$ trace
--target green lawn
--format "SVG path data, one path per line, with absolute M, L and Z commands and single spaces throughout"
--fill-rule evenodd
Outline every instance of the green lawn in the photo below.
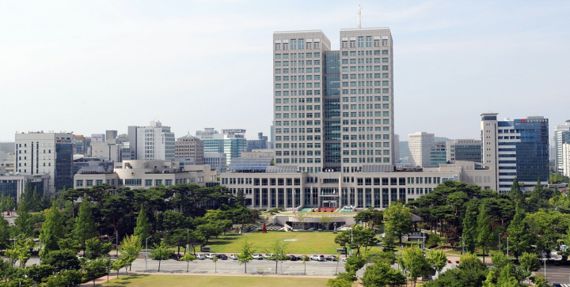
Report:
M 292 254 L 335 254 L 338 246 L 334 241 L 336 235 L 332 232 L 270 232 L 266 233 L 257 232 L 253 233 L 248 233 L 241 235 L 234 235 L 234 234 L 222 236 L 217 239 L 212 239 L 208 245 L 212 247 L 212 252 L 217 253 L 239 253 L 244 241 L 247 239 L 253 246 L 256 251 L 262 253 L 269 252 L 278 240 L 286 243 L 286 252 Z
M 126 276 L 127 275 L 112 280 L 102 286 L 111 287 L 122 287 L 129 286 L 144 287 L 157 286 L 180 287 L 190 287 L 194 286 L 207 287 L 227 286 L 238 287 L 260 287 L 264 286 L 281 287 L 325 287 L 328 279 L 316 278 L 292 278 L 286 277 L 282 278 L 249 276 L 247 277 L 229 276 L 183 275 L 134 275 Z

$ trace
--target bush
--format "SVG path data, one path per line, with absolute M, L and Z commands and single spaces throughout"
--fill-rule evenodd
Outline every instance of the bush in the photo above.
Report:
M 428 235 L 426 242 L 426 247 L 429 248 L 433 248 L 439 246 L 443 241 L 443 240 L 439 235 L 435 233 L 432 233 Z
M 78 286 L 81 282 L 82 277 L 80 272 L 76 270 L 65 270 L 57 273 L 47 278 L 46 287 L 71 287 Z
M 365 265 L 366 261 L 365 259 L 360 256 L 349 256 L 347 260 L 345 266 L 345 270 L 349 273 L 355 273 Z
M 80 270 L 80 262 L 76 255 L 74 251 L 70 250 L 55 250 L 50 252 L 43 258 L 42 263 L 44 264 L 53 266 L 56 272 L 64 270 Z

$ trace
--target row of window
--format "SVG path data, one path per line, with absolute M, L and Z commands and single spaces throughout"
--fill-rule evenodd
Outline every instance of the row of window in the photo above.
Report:
M 273 48 L 277 51 L 281 51 L 281 50 L 285 51 L 290 50 L 301 50 L 305 49 L 309 50 L 314 49 L 320 49 L 321 44 L 319 43 L 321 42 L 305 42 L 304 39 L 291 39 L 287 42 L 283 43 L 275 43 Z
M 274 56 L 275 59 L 282 59 L 286 60 L 291 59 L 293 60 L 298 59 L 310 58 L 314 57 L 315 58 L 320 58 L 322 53 L 318 52 L 308 52 L 306 53 L 290 53 L 292 54 L 286 53 L 275 53 Z
M 143 181 L 145 187 L 160 186 L 170 186 L 176 184 L 183 184 L 190 183 L 191 179 L 177 179 L 173 181 L 172 179 L 145 179 L 144 181 L 141 179 L 123 179 L 125 180 L 117 179 L 109 179 L 105 180 L 99 179 L 94 180 L 76 180 L 75 183 L 76 187 L 91 187 L 105 184 L 115 186 L 115 185 L 134 186 L 143 186 Z
M 372 36 L 358 36 L 356 40 L 345 40 L 341 41 L 341 47 L 344 48 L 368 48 L 375 47 L 388 46 L 388 39 L 375 39 L 374 40 Z

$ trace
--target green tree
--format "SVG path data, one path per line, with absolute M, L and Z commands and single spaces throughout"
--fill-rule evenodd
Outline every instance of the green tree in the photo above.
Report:
M 483 252 L 483 262 L 485 262 L 485 255 L 487 254 L 492 242 L 494 238 L 493 231 L 491 224 L 491 221 L 486 203 L 484 201 L 479 207 L 479 213 L 477 217 L 477 245 L 481 247 Z
M 247 273 L 247 263 L 253 260 L 253 253 L 255 252 L 253 246 L 246 240 L 245 240 L 241 248 L 241 250 L 237 257 L 238 257 L 238 261 L 243 264 L 244 264 L 244 273 Z
M 127 236 L 122 240 L 120 248 L 120 255 L 119 259 L 121 259 L 125 266 L 131 267 L 132 263 L 138 256 L 141 250 L 142 250 L 142 246 L 139 238 L 134 235 L 130 235 L 132 236 Z
M 520 256 L 519 263 L 520 268 L 522 271 L 525 277 L 528 277 L 532 275 L 532 272 L 538 270 L 540 267 L 540 262 L 538 257 L 537 254 L 533 253 L 529 253 L 525 252 Z
M 135 235 L 143 241 L 150 236 L 150 225 L 148 221 L 147 214 L 145 209 L 142 205 L 138 214 L 134 231 L 134 235 Z
M 385 236 L 393 236 L 400 239 L 399 240 L 400 245 L 402 245 L 402 236 L 407 233 L 411 231 L 412 227 L 412 214 L 410 209 L 399 202 L 390 205 L 384 212 Z
M 71 287 L 78 286 L 81 282 L 82 277 L 80 272 L 76 270 L 63 270 L 49 277 L 48 278 L 45 284 L 46 287 Z
M 12 247 L 12 248 L 6 250 L 5 254 L 10 260 L 13 267 L 17 261 L 19 262 L 20 268 L 24 267 L 31 256 L 31 252 L 30 252 L 34 245 L 33 239 L 29 238 L 21 238 L 16 240 Z
M 82 250 L 85 250 L 85 244 L 87 240 L 97 236 L 97 233 L 93 217 L 91 206 L 86 196 L 84 196 L 80 205 L 78 215 L 76 219 L 74 227 L 73 232 L 74 239 L 78 242 Z
M 369 266 L 368 266 L 366 270 L 362 279 L 364 287 L 374 287 L 393 286 L 397 286 L 402 285 L 406 283 L 406 279 L 404 275 L 399 271 L 392 268 L 388 263 L 384 262 L 378 262 L 374 264 Z
M 513 254 L 517 260 L 521 254 L 529 248 L 530 244 L 529 234 L 525 225 L 524 219 L 525 217 L 524 210 L 517 205 L 515 213 L 513 219 L 509 225 L 507 230 L 508 234 L 509 249 Z
M 57 250 L 60 248 L 58 243 L 60 239 L 64 237 L 64 231 L 62 223 L 62 216 L 54 200 L 52 204 L 51 208 L 46 211 L 45 220 L 42 226 L 40 233 L 40 241 L 43 245 L 42 252 L 42 256 L 48 253 L 53 250 Z
M 422 250 L 417 247 L 409 247 L 403 249 L 400 254 L 398 261 L 407 277 L 409 279 L 413 282 L 413 286 L 416 286 L 417 278 L 426 276 L 430 274 L 432 270 L 431 271 L 430 265 L 423 253 Z
M 270 259 L 275 261 L 275 274 L 279 273 L 278 272 L 278 265 L 279 261 L 285 260 L 287 258 L 286 249 L 286 245 L 283 241 L 279 240 L 276 240 L 271 250 L 272 254 Z
M 112 248 L 112 244 L 109 242 L 102 242 L 100 239 L 96 238 L 91 238 L 86 241 L 85 256 L 87 259 L 91 259 L 93 260 L 102 257 L 108 256 Z
M 444 268 L 447 263 L 447 257 L 444 251 L 440 250 L 427 250 L 426 254 L 426 258 L 428 262 L 435 271 L 436 271 L 438 275 L 440 271 Z
M 46 254 L 46 255 L 42 260 L 42 264 L 46 264 L 52 266 L 56 272 L 64 270 L 80 270 L 81 266 L 80 262 L 76 254 L 73 250 L 54 250 Z
M 8 247 L 10 243 L 10 232 L 9 223 L 3 218 L 5 217 L 0 217 L 0 249 L 4 249 Z
M 562 213 L 558 211 L 544 210 L 539 210 L 537 212 L 526 214 L 524 222 L 528 228 L 527 233 L 532 235 L 533 240 L 537 247 L 538 251 L 547 253 L 548 254 L 557 247 L 559 240 L 563 238 L 566 233 L 567 229 L 570 224 L 570 215 Z
M 478 203 L 476 200 L 472 200 L 467 203 L 466 212 L 464 217 L 463 224 L 462 242 L 465 249 L 469 252 L 473 253 L 475 250 L 477 240 L 477 223 Z
M 23 234 L 27 237 L 34 237 L 34 227 L 32 217 L 29 211 L 28 207 L 24 201 L 20 201 L 18 205 L 17 212 L 18 216 L 15 221 L 15 234 L 19 235 Z
M 161 262 L 163 260 L 167 260 L 170 256 L 172 254 L 169 249 L 164 243 L 164 241 L 161 241 L 159 245 L 155 246 L 155 248 L 151 251 L 150 256 L 153 260 L 158 260 L 158 267 L 157 272 L 160 272 Z
M 482 287 L 486 277 L 487 271 L 486 266 L 474 255 L 470 253 L 466 253 L 460 257 L 460 263 L 457 268 L 450 269 L 445 272 L 440 274 L 436 280 L 424 284 L 425 287 Z
M 358 212 L 355 216 L 355 221 L 364 223 L 366 227 L 373 229 L 381 225 L 383 221 L 383 212 L 379 210 L 375 210 L 374 208 L 369 208 Z
M 95 259 L 86 261 L 83 266 L 83 272 L 84 276 L 83 281 L 87 281 L 91 280 L 94 287 L 95 285 L 95 280 L 106 274 L 107 274 L 108 268 L 110 262 L 110 258 L 99 258 Z
M 186 252 L 181 258 L 181 260 L 185 261 L 187 263 L 186 267 L 186 271 L 188 274 L 189 270 L 189 263 L 192 261 L 196 260 L 196 256 L 193 254 L 189 252 Z
M 521 188 L 519 183 L 517 179 L 515 179 L 508 194 L 509 198 L 516 204 L 518 204 L 522 205 L 524 202 L 524 195 Z

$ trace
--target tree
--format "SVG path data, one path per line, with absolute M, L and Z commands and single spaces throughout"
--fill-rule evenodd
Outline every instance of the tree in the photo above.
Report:
M 423 253 L 422 250 L 417 247 L 409 247 L 403 249 L 398 260 L 407 277 L 413 282 L 413 286 L 416 286 L 417 278 L 426 276 L 430 274 L 431 272 L 430 266 Z
M 188 274 L 189 270 L 189 263 L 192 261 L 196 260 L 196 256 L 193 254 L 189 252 L 186 252 L 181 258 L 181 260 L 186 261 L 187 265 L 186 271 Z
M 489 214 L 487 206 L 484 201 L 479 207 L 479 213 L 477 217 L 477 244 L 482 248 L 483 254 L 483 262 L 485 262 L 485 256 L 487 253 L 494 238 Z
M 253 253 L 255 252 L 252 245 L 246 240 L 245 240 L 241 248 L 241 250 L 237 257 L 239 262 L 244 264 L 244 273 L 247 273 L 247 263 L 251 261 L 253 258 Z
M 524 200 L 524 195 L 522 191 L 519 183 L 517 179 L 516 178 L 513 182 L 513 183 L 509 192 L 508 193 L 509 198 L 516 204 L 523 204 Z
M 472 253 L 475 252 L 477 233 L 477 223 L 478 203 L 476 200 L 472 200 L 467 203 L 466 211 L 463 222 L 462 242 L 465 250 Z
M 170 257 L 171 253 L 168 248 L 164 243 L 164 241 L 161 241 L 159 245 L 157 246 L 151 251 L 150 256 L 153 260 L 158 260 L 158 267 L 157 272 L 160 272 L 161 262 L 162 260 L 166 260 Z
M 514 218 L 509 225 L 507 231 L 508 233 L 509 251 L 510 249 L 517 260 L 521 254 L 529 248 L 530 244 L 529 235 L 524 220 L 525 217 L 524 210 L 517 205 Z
M 45 286 L 50 287 L 71 287 L 78 286 L 81 282 L 81 273 L 76 270 L 63 270 L 49 277 L 46 282 Z
M 384 262 L 378 262 L 374 264 L 369 266 L 368 266 L 366 270 L 362 279 L 364 287 L 373 287 L 394 286 L 398 286 L 406 283 L 406 279 L 404 275 L 399 271 L 392 268 L 388 263 Z
M 74 225 L 73 234 L 75 239 L 80 245 L 82 250 L 85 250 L 85 243 L 87 240 L 97 236 L 97 234 L 92 212 L 91 206 L 86 196 L 84 196 L 81 203 L 79 208 L 79 212 Z
M 529 253 L 525 252 L 520 256 L 519 263 L 520 268 L 525 276 L 526 277 L 532 276 L 532 272 L 538 270 L 540 267 L 540 262 L 536 253 Z
M 426 254 L 426 257 L 428 262 L 435 271 L 436 271 L 438 275 L 440 271 L 444 268 L 447 263 L 447 257 L 444 251 L 440 250 L 428 250 Z
M 0 249 L 4 249 L 8 247 L 10 242 L 9 223 L 3 218 L 5 217 L 0 217 Z
M 138 236 L 139 239 L 143 241 L 150 236 L 150 225 L 148 221 L 148 220 L 146 211 L 142 205 L 138 214 L 134 231 L 134 235 Z
M 86 261 L 83 267 L 84 277 L 84 281 L 87 281 L 92 280 L 92 283 L 94 287 L 95 285 L 95 280 L 100 277 L 106 274 L 107 274 L 107 267 L 108 269 L 110 259 L 108 258 L 96 258 L 98 259 L 90 260 Z
M 14 244 L 10 249 L 6 250 L 5 254 L 10 260 L 13 266 L 15 265 L 16 261 L 18 261 L 20 265 L 20 269 L 24 267 L 31 256 L 30 250 L 33 248 L 34 244 L 33 240 L 30 238 L 21 238 L 16 240 Z
M 28 237 L 34 237 L 34 227 L 31 214 L 29 212 L 28 207 L 24 201 L 20 201 L 19 205 L 18 203 L 17 214 L 18 216 L 15 221 L 15 234 L 22 234 Z
M 385 231 L 386 236 L 394 236 L 399 238 L 400 246 L 402 243 L 402 236 L 407 233 L 411 231 L 412 227 L 412 214 L 410 209 L 399 202 L 391 204 L 384 212 Z
M 81 267 L 80 261 L 77 257 L 75 252 L 71 250 L 54 250 L 46 254 L 46 255 L 42 260 L 42 264 L 46 264 L 52 266 L 56 272 L 64 270 L 79 270 Z
M 356 214 L 354 218 L 356 222 L 360 222 L 364 223 L 366 227 L 373 229 L 376 227 L 381 225 L 383 220 L 383 212 L 379 210 L 376 210 L 372 208 L 371 208 L 360 211 Z
M 272 249 L 271 260 L 275 260 L 275 274 L 279 273 L 278 272 L 278 262 L 286 259 L 286 247 L 285 243 L 279 240 L 276 240 Z
M 121 259 L 124 264 L 123 266 L 131 266 L 133 261 L 137 258 L 142 248 L 140 240 L 137 236 L 133 235 L 124 238 L 121 243 L 120 250 L 120 255 L 119 259 Z
M 450 269 L 439 275 L 436 280 L 424 284 L 425 287 L 482 287 L 485 280 L 487 272 L 487 267 L 474 255 L 470 253 L 466 253 L 460 257 L 460 263 L 457 268 Z
M 335 238 L 335 242 L 341 246 L 346 249 L 347 246 L 356 251 L 356 256 L 360 255 L 361 249 L 363 247 L 366 251 L 370 247 L 378 245 L 378 240 L 373 230 L 365 228 L 358 225 L 354 225 L 351 230 L 345 230 L 338 234 Z
M 566 233 L 567 229 L 570 224 L 570 215 L 562 213 L 558 211 L 550 211 L 540 210 L 536 212 L 527 214 L 524 221 L 528 229 L 526 230 L 528 234 L 531 234 L 538 251 L 550 254 L 550 251 L 556 248 L 558 244 L 558 240 L 562 239 Z
M 99 239 L 97 238 L 91 238 L 86 241 L 85 253 L 85 257 L 88 259 L 94 259 L 105 256 L 109 256 L 108 255 L 112 248 L 112 244 L 109 242 L 103 242 Z
M 48 253 L 53 250 L 57 250 L 60 248 L 58 243 L 60 239 L 64 237 L 64 232 L 62 223 L 62 216 L 54 200 L 52 204 L 51 208 L 47 210 L 44 223 L 43 222 L 42 227 L 40 233 L 40 241 L 43 245 L 42 252 L 42 256 Z

